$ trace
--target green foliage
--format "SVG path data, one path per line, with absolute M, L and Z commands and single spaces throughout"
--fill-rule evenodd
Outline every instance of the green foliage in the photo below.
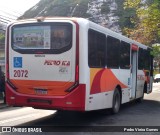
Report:
M 110 11 L 110 9 L 107 2 L 106 3 L 105 1 L 101 7 L 101 13 L 104 14 L 108 14 Z
M 86 18 L 90 17 L 90 15 L 86 13 L 88 9 L 88 4 L 89 0 L 78 0 L 75 4 L 75 6 L 77 2 L 78 4 L 78 5 L 73 15 L 75 17 L 81 17 Z M 78 3 L 78 1 L 79 1 L 79 2 Z
M 127 9 L 129 8 L 122 10 L 123 11 L 119 13 L 120 19 L 119 20 L 119 24 L 123 30 L 124 27 L 133 28 L 134 28 L 135 25 L 133 21 L 132 22 L 132 17 L 136 16 L 135 15 L 135 9 Z
M 124 5 L 125 9 L 126 7 L 129 8 L 133 8 L 138 9 L 142 6 L 140 6 L 141 4 L 141 0 L 125 0 Z
M 115 0 L 118 5 L 118 9 L 119 10 L 115 11 L 115 15 L 119 16 L 120 20 L 119 18 L 119 24 L 122 30 L 126 27 L 131 28 L 133 28 L 135 24 L 131 21 L 131 17 L 136 16 L 136 12 L 135 8 L 124 8 L 124 3 L 123 5 L 124 0 L 123 1 L 123 2 L 120 0 Z
M 5 43 L 5 34 L 1 33 L 0 34 L 0 43 L 3 44 Z
M 142 0 L 125 0 L 125 4 L 124 2 L 125 8 L 135 8 L 136 10 L 136 15 L 135 19 L 133 19 L 134 24 L 135 22 L 135 26 L 134 28 L 129 30 L 127 28 L 128 36 L 129 34 L 131 38 L 140 42 L 151 46 L 151 44 L 155 43 L 160 41 L 160 25 L 159 27 L 160 21 L 160 1 L 158 0 L 146 0 L 146 2 L 142 2 Z
M 152 48 L 152 52 L 151 53 L 154 56 L 154 59 L 156 64 L 154 64 L 154 68 L 156 68 L 157 66 L 159 66 L 160 63 L 160 44 L 154 44 Z M 155 70 L 155 73 L 156 73 L 156 70 Z M 157 71 L 160 72 L 160 71 Z M 160 68 L 160 67 L 159 67 Z
M 160 44 L 154 44 L 152 48 L 152 52 L 151 53 L 156 59 L 160 59 Z

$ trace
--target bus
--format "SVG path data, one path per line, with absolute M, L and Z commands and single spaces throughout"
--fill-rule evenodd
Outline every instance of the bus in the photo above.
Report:
M 20 20 L 13 23 L 8 26 L 6 36 L 6 99 L 9 106 L 22 106 L 31 107 L 39 109 L 69 110 L 80 111 L 88 111 L 105 109 L 110 108 L 113 113 L 118 113 L 121 105 L 134 100 L 142 101 L 145 93 L 152 93 L 153 67 L 152 57 L 150 54 L 151 48 L 101 26 L 86 19 L 80 18 L 39 17 L 34 19 Z

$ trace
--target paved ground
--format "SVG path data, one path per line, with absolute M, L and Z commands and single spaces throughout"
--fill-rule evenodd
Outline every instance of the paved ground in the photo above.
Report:
M 0 109 L 7 107 L 7 106 L 4 102 L 3 96 L 1 92 L 0 93 Z
M 9 105 L 5 104 L 3 100 L 0 100 L 0 109 L 2 109 L 8 106 Z
M 35 109 L 28 107 L 7 107 L 0 110 L 0 126 L 22 126 L 31 127 L 40 126 L 44 127 L 47 126 L 52 128 L 58 126 L 63 127 L 58 131 L 60 132 L 44 133 L 37 133 L 40 134 L 45 134 L 43 135 L 49 134 L 54 135 L 52 134 L 59 135 L 160 135 L 160 132 L 126 132 L 128 133 L 122 132 L 111 132 L 113 133 L 107 132 L 85 132 L 81 129 L 80 132 L 63 132 L 63 128 L 69 126 L 73 126 L 73 129 L 74 130 L 76 126 L 90 126 L 94 128 L 95 127 L 103 127 L 103 126 L 107 128 L 109 127 L 132 126 L 130 127 L 135 126 L 139 128 L 142 126 L 155 126 L 152 128 L 156 128 L 156 126 L 160 127 L 160 119 L 159 115 L 160 109 L 160 83 L 155 83 L 153 86 L 153 92 L 150 94 L 145 94 L 144 99 L 145 100 L 141 103 L 133 102 L 125 104 L 121 107 L 121 109 L 119 113 L 115 115 L 110 115 L 109 113 L 105 114 L 96 111 L 96 112 L 81 113 L 75 112 L 58 112 L 51 110 L 41 110 Z M 23 133 L 10 133 L 11 135 L 15 134 L 16 135 L 20 135 Z M 4 133 L 4 135 L 9 135 L 9 133 Z M 32 133 L 28 133 L 26 134 L 30 134 Z M 84 128 L 87 129 L 87 127 Z

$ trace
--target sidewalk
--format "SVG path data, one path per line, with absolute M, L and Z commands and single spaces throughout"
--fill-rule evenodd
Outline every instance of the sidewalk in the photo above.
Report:
M 1 91 L 0 94 L 0 109 L 7 107 L 8 105 L 4 103 L 3 97 Z
M 4 101 L 0 99 L 0 109 L 2 109 L 8 107 L 8 105 L 4 103 Z
M 0 99 L 0 109 L 7 107 L 8 105 L 4 103 L 4 101 Z

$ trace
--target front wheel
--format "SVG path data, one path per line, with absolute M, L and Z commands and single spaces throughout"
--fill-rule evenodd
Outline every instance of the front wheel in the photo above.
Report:
M 141 97 L 137 99 L 137 102 L 141 103 L 142 102 L 144 97 L 144 93 L 147 93 L 147 83 L 145 83 L 144 86 L 143 92 Z
M 114 92 L 112 104 L 112 113 L 115 114 L 119 112 L 120 107 L 121 103 L 120 93 L 117 87 Z

